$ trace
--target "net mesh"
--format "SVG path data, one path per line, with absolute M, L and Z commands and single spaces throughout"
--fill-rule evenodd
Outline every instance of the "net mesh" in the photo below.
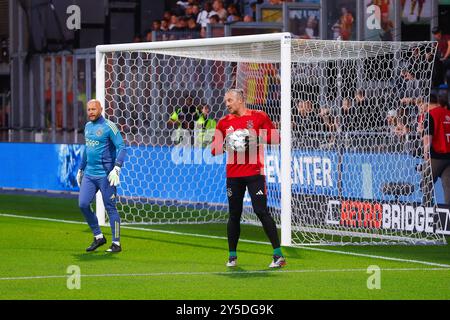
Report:
M 431 42 L 402 43 L 398 42 L 345 42 L 292 39 L 291 47 L 292 194 L 292 244 L 321 243 L 439 243 L 445 241 L 437 231 L 440 226 L 433 207 L 434 192 L 429 170 L 424 169 L 421 124 L 428 105 L 435 47 Z M 105 111 L 108 118 L 119 126 L 128 145 L 128 158 L 122 171 L 123 181 L 118 190 L 119 210 L 124 223 L 201 223 L 226 221 L 228 208 L 225 183 L 225 157 L 211 157 L 209 147 L 215 123 L 227 112 L 222 98 L 227 90 L 235 87 L 244 89 L 247 107 L 265 111 L 279 128 L 281 107 L 280 67 L 280 41 L 243 44 L 203 46 L 200 40 L 198 46 L 170 49 L 108 52 L 105 61 Z M 280 165 L 280 146 L 265 146 L 265 165 L 269 211 L 280 225 Z M 246 193 L 243 220 L 248 223 L 259 223 L 251 208 L 250 199 Z

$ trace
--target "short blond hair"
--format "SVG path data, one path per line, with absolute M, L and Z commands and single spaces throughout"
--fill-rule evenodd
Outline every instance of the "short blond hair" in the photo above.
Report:
M 237 95 L 242 101 L 245 101 L 245 97 L 244 90 L 242 89 L 236 88 L 232 88 L 227 91 L 227 93 L 233 93 Z

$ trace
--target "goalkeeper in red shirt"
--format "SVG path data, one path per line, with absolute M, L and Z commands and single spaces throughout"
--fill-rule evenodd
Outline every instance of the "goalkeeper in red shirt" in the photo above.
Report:
M 243 207 L 243 201 L 246 189 L 248 189 L 254 211 L 260 220 L 273 248 L 273 260 L 269 267 L 276 268 L 283 267 L 286 263 L 281 250 L 279 238 L 275 222 L 268 211 L 267 202 L 267 191 L 264 172 L 264 150 L 261 144 L 279 144 L 279 135 L 271 120 L 265 112 L 248 109 L 245 104 L 245 99 L 243 91 L 238 89 L 230 89 L 225 95 L 224 101 L 228 110 L 229 114 L 220 119 L 217 125 L 211 149 L 213 156 L 227 152 L 227 164 L 226 169 L 227 183 L 227 193 L 229 205 L 229 216 L 227 228 L 229 251 L 228 267 L 233 267 L 237 265 L 237 246 L 240 234 L 240 223 Z

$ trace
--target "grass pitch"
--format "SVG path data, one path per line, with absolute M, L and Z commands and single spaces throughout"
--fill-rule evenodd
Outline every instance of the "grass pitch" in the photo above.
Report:
M 0 299 L 174 299 L 178 300 L 229 299 L 237 300 L 322 299 L 450 299 L 450 246 L 392 246 L 283 248 L 288 262 L 288 266 L 280 270 L 269 270 L 272 249 L 260 227 L 243 226 L 238 251 L 239 268 L 230 270 L 225 267 L 227 255 L 226 225 L 219 224 L 122 227 L 122 238 L 123 252 L 116 254 L 104 253 L 108 245 L 102 247 L 93 253 L 86 253 L 85 249 L 93 238 L 78 209 L 76 199 L 47 198 L 32 196 L 0 195 Z M 79 268 L 81 276 L 78 289 L 69 289 L 72 273 L 67 270 L 71 265 Z M 369 265 L 380 268 L 379 289 L 369 289 L 370 284 L 375 285 L 373 273 L 368 273 Z M 111 236 L 109 227 L 102 229 L 110 244 Z

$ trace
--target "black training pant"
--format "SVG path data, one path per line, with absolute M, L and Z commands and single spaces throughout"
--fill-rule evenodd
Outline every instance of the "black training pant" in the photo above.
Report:
M 229 251 L 236 251 L 240 233 L 240 222 L 243 209 L 243 201 L 246 189 L 247 187 L 252 202 L 253 210 L 261 222 L 264 230 L 274 248 L 280 248 L 280 243 L 275 222 L 269 213 L 267 205 L 267 196 L 265 180 L 265 176 L 261 175 L 256 175 L 254 176 L 231 178 L 227 178 L 227 193 L 229 205 L 229 218 L 227 226 L 227 231 L 229 247 Z

